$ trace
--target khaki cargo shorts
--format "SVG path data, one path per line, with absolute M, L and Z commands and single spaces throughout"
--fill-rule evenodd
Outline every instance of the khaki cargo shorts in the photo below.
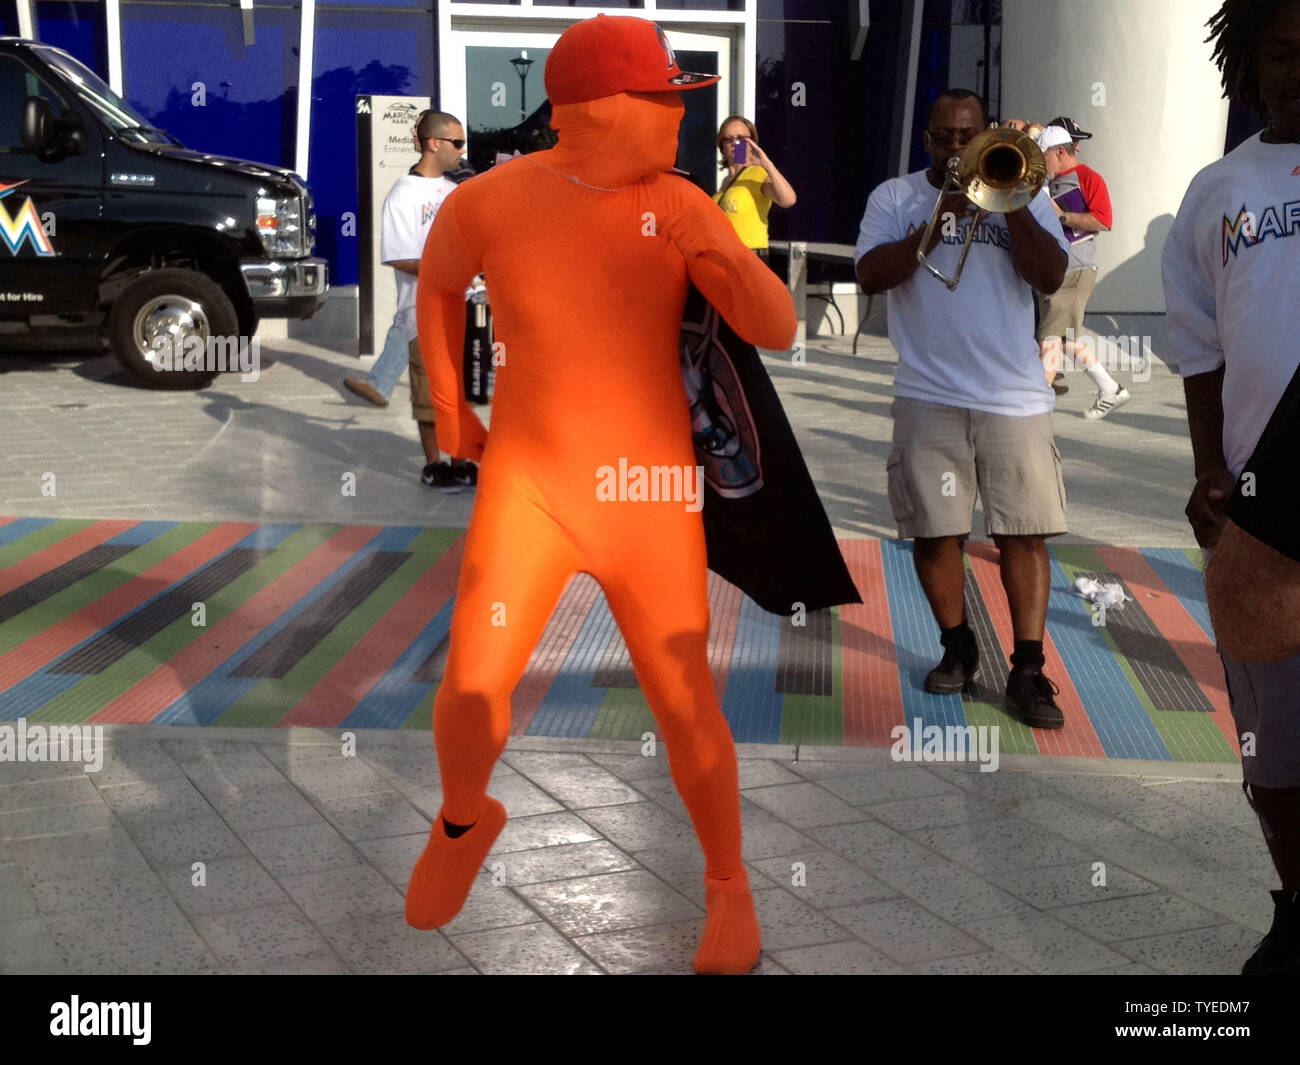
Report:
M 1050 295 L 1036 293 L 1039 307 L 1039 325 L 1037 339 L 1041 342 L 1045 339 L 1053 337 L 1065 338 L 1067 329 L 1073 329 L 1073 337 L 1077 340 L 1082 332 L 1086 306 L 1095 286 L 1096 269 L 1087 268 L 1066 274 L 1061 286 L 1056 292 Z
M 409 380 L 413 418 L 418 422 L 435 423 L 435 411 L 432 405 L 428 379 L 426 375 L 425 368 L 416 339 L 409 342 Z
M 969 535 L 977 490 L 983 507 L 987 536 L 1052 536 L 1067 532 L 1066 500 L 1059 452 L 1053 438 L 1050 413 L 1019 417 L 987 413 L 899 397 L 893 402 L 893 449 L 887 464 L 889 499 L 900 538 L 934 538 Z

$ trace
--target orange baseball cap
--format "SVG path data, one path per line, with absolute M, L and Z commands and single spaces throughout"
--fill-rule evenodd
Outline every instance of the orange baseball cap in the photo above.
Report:
M 544 75 L 546 91 L 552 104 L 576 103 L 624 92 L 666 92 L 707 87 L 720 81 L 718 75 L 682 72 L 663 31 L 656 23 L 641 18 L 601 14 L 574 24 L 559 39 L 548 55 Z

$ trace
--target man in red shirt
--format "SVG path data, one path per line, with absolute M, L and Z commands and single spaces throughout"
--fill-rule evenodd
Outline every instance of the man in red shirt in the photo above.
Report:
M 1111 229 L 1112 213 L 1108 190 L 1101 175 L 1076 159 L 1080 140 L 1092 137 L 1067 117 L 1059 117 L 1047 125 L 1036 139 L 1045 159 L 1049 182 L 1048 191 L 1070 246 L 1068 269 L 1060 289 L 1050 295 L 1039 294 L 1040 321 L 1038 334 L 1046 377 L 1052 384 L 1063 362 L 1063 353 L 1090 376 L 1099 390 L 1091 407 L 1083 413 L 1086 419 L 1100 419 L 1129 400 L 1129 392 L 1118 385 L 1098 359 L 1094 345 L 1080 341 L 1086 304 L 1095 284 L 1095 235 Z M 1066 387 L 1053 384 L 1059 393 Z

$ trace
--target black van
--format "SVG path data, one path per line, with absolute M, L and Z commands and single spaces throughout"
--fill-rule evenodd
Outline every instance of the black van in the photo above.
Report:
M 32 41 L 0 36 L 0 244 L 0 338 L 40 347 L 76 332 L 106 331 L 113 351 L 130 374 L 155 388 L 200 388 L 216 376 L 212 350 L 254 337 L 259 318 L 308 318 L 323 306 L 328 286 L 326 261 L 314 257 L 315 219 L 310 192 L 288 169 L 189 151 L 168 134 L 151 126 L 89 69 L 60 49 Z M 183 359 L 183 352 L 207 351 L 207 359 Z M 159 359 L 163 347 L 178 357 Z

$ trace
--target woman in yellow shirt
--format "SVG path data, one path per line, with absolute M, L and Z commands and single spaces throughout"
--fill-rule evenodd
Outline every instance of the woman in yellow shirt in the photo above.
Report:
M 796 203 L 795 191 L 758 144 L 755 125 L 743 116 L 733 115 L 726 119 L 720 128 L 716 142 L 728 175 L 714 199 L 724 211 L 744 244 L 765 258 L 768 245 L 767 219 L 771 205 L 788 208 Z M 742 161 L 737 161 L 737 154 L 741 155 Z

